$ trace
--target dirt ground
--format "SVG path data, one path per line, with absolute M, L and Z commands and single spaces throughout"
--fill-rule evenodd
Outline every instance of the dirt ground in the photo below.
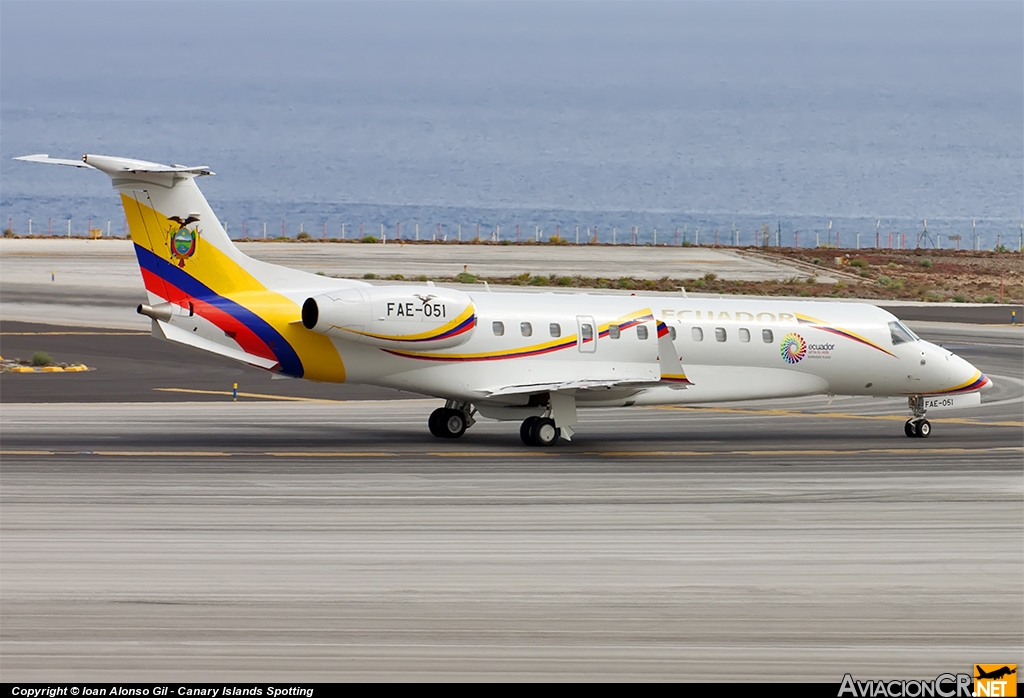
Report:
M 1024 255 L 1014 252 L 934 250 L 845 250 L 830 248 L 799 249 L 787 248 L 738 248 L 742 255 L 772 260 L 783 258 L 801 268 L 802 274 L 780 281 L 738 281 L 709 274 L 698 280 L 664 278 L 657 280 L 622 277 L 614 279 L 567 276 L 522 275 L 500 278 L 479 278 L 466 274 L 438 280 L 469 283 L 484 281 L 495 284 L 530 286 L 548 286 L 675 291 L 681 286 L 696 292 L 774 296 L 908 300 L 930 302 L 999 303 L 1021 303 L 1024 298 Z M 838 279 L 837 283 L 824 282 L 818 275 Z
M 805 263 L 811 268 L 816 267 L 843 274 L 842 289 L 812 288 L 810 295 L 853 295 L 864 298 L 991 303 L 1020 303 L 1024 297 L 1024 255 L 1013 252 L 938 250 L 857 250 L 772 248 L 768 251 L 759 250 L 758 254 L 776 255 Z

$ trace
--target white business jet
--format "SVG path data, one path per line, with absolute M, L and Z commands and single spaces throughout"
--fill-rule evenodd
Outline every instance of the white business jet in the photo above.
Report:
M 521 422 L 520 435 L 526 445 L 551 446 L 577 432 L 577 408 L 707 403 L 827 394 L 907 397 L 911 415 L 904 428 L 907 437 L 928 437 L 927 409 L 976 405 L 991 381 L 967 361 L 918 337 L 890 313 L 868 304 L 585 294 L 525 294 L 466 291 L 432 285 L 374 286 L 361 281 L 328 278 L 258 261 L 241 253 L 231 241 L 196 184 L 196 178 L 214 174 L 206 167 L 167 166 L 133 159 L 92 155 L 73 161 L 34 154 L 16 159 L 99 170 L 109 176 L 121 196 L 149 301 L 137 310 L 151 319 L 154 336 L 206 350 L 286 376 L 325 382 L 354 382 L 401 389 L 446 400 L 428 419 L 430 433 L 439 438 L 459 438 L 480 417 Z

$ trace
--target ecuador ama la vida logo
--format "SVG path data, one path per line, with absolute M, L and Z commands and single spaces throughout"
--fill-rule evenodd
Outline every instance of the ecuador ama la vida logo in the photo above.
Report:
M 199 232 L 198 229 L 190 230 L 187 226 L 199 220 L 198 215 L 192 214 L 184 219 L 177 216 L 172 216 L 167 219 L 174 224 L 170 230 L 170 250 L 171 258 L 178 261 L 178 267 L 184 268 L 186 260 L 190 258 L 195 254 Z
M 791 333 L 784 336 L 780 345 L 780 350 L 783 360 L 790 364 L 795 364 L 801 361 L 807 355 L 807 345 L 804 339 L 799 334 Z

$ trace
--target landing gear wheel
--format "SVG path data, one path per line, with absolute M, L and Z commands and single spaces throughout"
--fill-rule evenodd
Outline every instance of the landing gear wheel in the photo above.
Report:
M 439 408 L 433 412 L 428 420 L 428 425 L 432 434 L 437 437 L 442 438 L 458 438 L 462 436 L 466 430 L 467 426 L 467 422 L 465 416 L 462 411 L 448 408 Z
M 444 408 L 438 408 L 431 413 L 428 419 L 428 426 L 431 434 L 436 437 L 443 438 L 444 434 L 441 429 L 440 422 L 444 417 L 447 410 Z
M 520 428 L 520 436 L 523 443 L 529 446 L 535 445 L 530 434 L 531 429 L 536 422 L 540 418 L 536 416 L 531 416 L 524 420 Z
M 931 429 L 930 423 L 925 419 L 921 419 L 915 426 L 915 436 L 921 438 L 926 438 L 930 435 Z
M 547 418 L 539 418 L 532 425 L 530 429 L 530 436 L 532 445 L 547 447 L 553 446 L 557 442 L 560 437 L 560 429 L 555 426 L 554 420 Z
M 905 424 L 905 436 L 912 438 L 916 436 L 915 426 L 912 421 L 908 420 Z

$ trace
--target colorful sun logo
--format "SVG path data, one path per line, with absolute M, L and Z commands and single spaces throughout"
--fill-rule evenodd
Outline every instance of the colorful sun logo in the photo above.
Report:
M 781 341 L 780 349 L 782 358 L 789 364 L 794 364 L 802 360 L 805 356 L 807 352 L 807 345 L 803 338 L 799 335 L 794 333 L 789 333 Z

